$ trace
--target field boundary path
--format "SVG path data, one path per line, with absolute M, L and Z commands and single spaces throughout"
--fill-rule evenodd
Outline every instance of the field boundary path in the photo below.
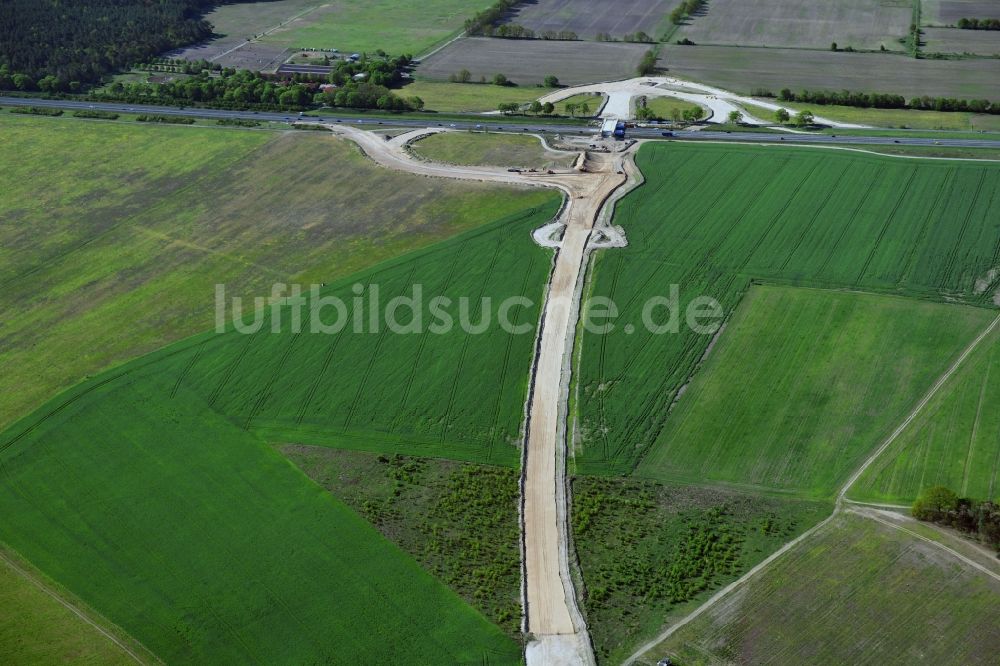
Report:
M 580 169 L 562 169 L 535 173 L 511 172 L 499 167 L 466 167 L 413 159 L 407 149 L 408 144 L 430 133 L 450 130 L 420 129 L 389 138 L 342 125 L 312 122 L 356 143 L 364 154 L 382 166 L 425 176 L 558 188 L 567 198 L 555 222 L 563 226 L 561 241 L 551 243 L 556 249 L 546 291 L 529 386 L 521 484 L 523 630 L 531 637 L 525 654 L 528 666 L 589 666 L 596 663 L 584 619 L 578 607 L 569 565 L 565 428 L 573 343 L 588 255 L 599 244 L 594 242 L 594 226 L 608 221 L 602 212 L 627 183 L 636 184 L 641 178 L 633 159 L 635 143 L 626 144 L 621 152 L 585 151 L 578 161 Z
M 886 439 L 855 471 L 841 487 L 837 494 L 834 510 L 828 517 L 783 546 L 739 578 L 720 590 L 693 611 L 670 626 L 653 639 L 636 650 L 623 664 L 631 664 L 718 603 L 721 600 L 766 569 L 784 554 L 831 523 L 841 512 L 850 512 L 904 532 L 912 536 L 932 544 L 977 570 L 999 580 L 998 574 L 943 544 L 875 515 L 875 509 L 866 509 L 860 504 L 852 503 L 846 499 L 847 492 L 864 473 L 891 445 L 925 408 L 944 385 L 959 369 L 973 352 L 1000 324 L 999 314 L 960 354 L 952 364 L 935 382 L 904 420 Z
M 149 655 L 145 658 L 140 656 L 135 650 L 114 634 L 92 618 L 86 612 L 54 590 L 38 576 L 22 566 L 5 552 L 5 547 L 0 544 L 0 560 L 14 572 L 61 605 L 114 644 L 137 663 L 142 665 L 163 663 L 151 652 L 142 645 L 142 649 Z M 106 625 L 113 626 L 110 622 L 104 620 Z M 135 638 L 129 638 L 141 646 Z

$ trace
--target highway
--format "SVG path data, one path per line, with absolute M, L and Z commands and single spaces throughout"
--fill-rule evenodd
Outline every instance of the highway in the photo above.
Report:
M 727 141 L 766 143 L 783 142 L 816 145 L 897 145 L 1000 149 L 1000 139 L 936 138 L 899 136 L 899 137 L 792 133 L 784 134 L 746 131 L 732 132 L 708 129 L 691 131 L 672 131 L 669 138 L 680 140 Z M 578 124 L 538 123 L 527 117 L 484 116 L 473 120 L 436 120 L 431 113 L 426 119 L 409 116 L 397 118 L 379 118 L 345 113 L 331 114 L 310 110 L 308 120 L 314 122 L 342 123 L 370 128 L 379 126 L 413 128 L 435 127 L 439 126 L 460 129 L 487 129 L 495 131 L 586 135 L 596 133 L 597 127 L 586 127 Z M 32 106 L 63 109 L 69 111 L 86 109 L 123 113 L 139 113 L 184 116 L 212 119 L 239 119 L 280 122 L 291 122 L 298 119 L 298 113 L 258 112 L 201 108 L 127 104 L 123 103 L 11 97 L 0 96 L 0 106 Z M 664 138 L 664 130 L 656 128 L 636 128 L 627 130 L 627 138 L 641 139 Z

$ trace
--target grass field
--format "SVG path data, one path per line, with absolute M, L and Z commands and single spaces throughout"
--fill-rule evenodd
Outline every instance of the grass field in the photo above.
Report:
M 667 119 L 671 119 L 675 110 L 681 113 L 688 110 L 699 108 L 699 105 L 675 98 L 659 96 L 661 97 L 649 97 L 646 105 L 658 118 Z
M 709 358 L 670 414 L 665 428 L 636 472 L 643 477 L 691 482 L 711 482 L 799 491 L 814 496 L 829 496 L 899 422 L 967 344 L 993 317 L 986 309 L 912 301 L 902 298 L 786 287 L 757 287 L 747 293 Z
M 672 75 L 714 85 L 748 95 L 758 88 L 766 88 L 776 93 L 783 88 L 835 91 L 846 90 L 898 94 L 909 98 L 923 95 L 967 98 L 971 99 L 994 98 L 998 95 L 993 82 L 1000 80 L 1000 59 L 935 60 L 914 58 L 892 53 L 851 53 L 816 50 L 721 46 L 684 46 L 667 44 L 660 51 L 660 65 Z
M 713 591 L 732 581 L 787 541 L 830 514 L 828 504 L 757 496 L 714 489 L 665 485 L 635 480 L 577 477 L 573 482 L 573 538 L 583 577 L 584 610 L 600 663 L 620 663 L 640 644 L 656 635 L 671 618 L 705 600 Z
M 573 167 L 577 153 L 548 151 L 537 137 L 499 133 L 463 132 L 445 132 L 431 135 L 411 145 L 411 150 L 418 155 L 434 161 L 463 165 L 486 165 L 545 169 Z
M 799 110 L 808 110 L 830 120 L 883 128 L 894 128 L 938 130 L 1000 130 L 1000 116 L 959 112 L 947 112 L 901 109 L 883 109 L 851 107 L 835 105 L 813 105 L 801 103 L 779 102 L 793 113 Z M 747 104 L 748 110 L 754 115 L 762 120 L 774 122 L 774 112 L 755 105 Z
M 395 54 L 410 53 L 416 56 L 460 30 L 465 19 L 489 5 L 488 0 L 432 0 L 418 4 L 404 3 L 394 0 L 376 0 L 362 3 L 339 0 L 324 2 L 316 0 L 279 0 L 275 2 L 241 2 L 223 5 L 210 12 L 206 17 L 224 38 L 208 46 L 213 51 L 222 52 L 237 45 L 247 38 L 268 32 L 253 46 L 280 51 L 287 49 L 311 48 L 338 49 L 343 52 L 384 50 Z M 237 57 L 244 48 L 231 55 Z
M 601 110 L 606 101 L 606 95 L 598 94 L 582 93 L 584 94 L 577 94 L 555 103 L 556 113 L 561 115 L 568 116 L 572 115 L 583 117 L 592 116 L 596 116 Z M 566 106 L 573 103 L 577 108 L 574 114 L 569 113 Z M 589 111 L 585 112 L 580 108 L 584 104 L 588 105 Z
M 519 637 L 521 620 L 519 529 L 518 523 L 519 473 L 513 469 L 431 459 L 381 455 L 316 447 L 290 445 L 282 448 L 283 452 L 310 477 L 371 522 L 384 535 L 410 554 L 428 571 L 457 591 L 466 601 L 515 638 Z
M 642 308 L 651 296 L 670 296 L 669 285 L 678 284 L 678 306 L 681 311 L 697 296 L 713 296 L 728 314 L 734 310 L 754 278 L 791 285 L 865 290 L 992 307 L 992 294 L 976 292 L 976 280 L 1000 263 L 1000 165 L 892 158 L 842 151 L 780 147 L 716 146 L 668 143 L 645 145 L 636 158 L 647 182 L 619 203 L 615 221 L 626 229 L 629 247 L 595 256 L 590 296 L 610 297 L 619 307 L 615 330 L 605 335 L 584 333 L 575 393 L 575 464 L 582 472 L 628 472 L 660 437 L 671 404 L 698 364 L 711 338 L 680 326 L 677 334 L 653 335 L 641 323 Z M 914 384 L 914 400 L 930 386 Z M 656 321 L 666 320 L 666 314 L 658 311 Z M 637 326 L 630 335 L 625 325 Z
M 442 81 L 463 69 L 469 70 L 474 80 L 484 76 L 490 81 L 496 73 L 503 73 L 510 80 L 522 86 L 540 84 L 549 75 L 555 75 L 563 85 L 576 85 L 598 81 L 632 78 L 643 55 L 650 45 L 615 42 L 561 42 L 545 40 L 516 40 L 485 38 L 467 38 L 458 41 L 423 61 L 416 71 L 419 76 Z
M 424 101 L 426 110 L 442 112 L 477 112 L 496 111 L 500 103 L 529 103 L 547 92 L 548 90 L 534 86 L 497 86 L 490 84 L 466 84 L 417 80 L 398 90 L 398 94 L 405 97 L 418 96 Z
M 38 118 L 0 114 L 4 137 L 0 157 L 7 166 L 0 175 L 0 215 L 6 223 L 0 226 L 0 307 L 7 315 L 0 346 L 0 428 L 28 412 L 58 391 L 105 368 L 212 326 L 214 285 L 222 281 L 233 294 L 262 294 L 274 281 L 328 282 L 377 262 L 550 199 L 551 193 L 421 178 L 376 168 L 348 144 L 320 132 L 282 133 Z M 38 173 L 46 173 L 46 187 L 37 188 Z
M 994 500 L 1000 497 L 1000 414 L 996 408 L 1000 397 L 1000 334 L 993 333 L 974 353 L 909 427 L 852 488 L 851 498 L 884 502 L 911 502 L 926 488 L 938 485 L 951 487 L 962 496 Z
M 0 561 L 0 605 L 3 609 L 0 619 L 0 660 L 8 664 L 24 664 L 53 665 L 71 663 L 97 666 L 135 664 L 134 660 L 108 638 L 100 633 L 5 562 Z M 24 562 L 17 562 L 18 567 L 37 576 L 41 575 Z M 136 654 L 144 654 L 140 647 L 135 646 Z M 25 631 L 26 626 L 31 628 L 30 636 Z M 127 637 L 121 636 L 119 640 L 128 641 Z M 7 557 L 13 556 L 8 552 L 4 552 Z M 102 629 L 112 631 L 107 626 Z
M 689 666 L 724 663 L 781 664 L 794 663 L 882 665 L 887 663 L 992 664 L 1000 650 L 1000 635 L 995 630 L 995 618 L 1000 610 L 1000 583 L 968 567 L 928 544 L 864 518 L 843 514 L 824 530 L 803 542 L 771 567 L 650 652 L 640 663 L 652 664 L 663 655 L 672 655 L 677 663 Z
M 704 12 L 693 18 L 675 36 L 692 39 L 696 44 L 729 45 L 829 49 L 833 41 L 843 48 L 878 50 L 883 45 L 890 50 L 903 51 L 898 39 L 906 37 L 912 20 L 913 6 L 911 0 L 841 0 L 837 2 L 822 0 L 713 0 Z
M 347 507 L 313 483 L 264 442 L 215 411 L 162 367 L 178 355 L 178 348 L 167 348 L 63 394 L 23 425 L 0 436 L 0 460 L 5 480 L 0 490 L 0 537 L 51 577 L 134 636 L 166 663 L 368 663 L 406 659 L 423 663 L 520 662 L 518 646 Z

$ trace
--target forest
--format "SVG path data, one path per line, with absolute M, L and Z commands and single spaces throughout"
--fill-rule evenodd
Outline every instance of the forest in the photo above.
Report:
M 206 10 L 221 3 L 217 0 L 89 0 L 85 2 L 62 2 L 58 0 L 4 0 L 0 5 L 0 89 L 39 90 L 46 92 L 76 92 L 86 85 L 99 82 L 103 76 L 172 49 L 206 39 L 212 35 L 212 25 L 202 18 Z

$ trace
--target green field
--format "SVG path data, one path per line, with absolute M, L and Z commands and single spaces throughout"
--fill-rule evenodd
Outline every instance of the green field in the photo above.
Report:
M 573 539 L 584 582 L 580 590 L 592 640 L 600 663 L 621 663 L 638 644 L 657 635 L 662 627 L 707 599 L 711 593 L 735 579 L 786 542 L 828 515 L 831 507 L 825 503 L 751 495 L 724 490 L 682 486 L 668 486 L 641 480 L 580 477 L 573 480 Z
M 799 491 L 814 496 L 829 496 L 899 422 L 993 316 L 990 310 L 915 301 L 903 298 L 797 288 L 757 286 L 746 295 L 711 354 L 670 414 L 664 430 L 636 474 L 657 479 L 731 484 Z
M 550 218 L 559 204 L 550 197 L 551 204 L 500 220 L 327 286 L 324 296 L 352 297 L 352 284 L 379 285 L 387 299 L 421 283 L 428 293 L 461 297 L 523 295 L 535 299 L 535 308 L 515 308 L 512 319 L 529 325 L 526 335 L 507 335 L 493 322 L 486 333 L 411 336 L 347 330 L 340 334 L 272 332 L 269 323 L 255 335 L 206 333 L 164 348 L 75 387 L 0 435 L 0 463 L 7 481 L 0 492 L 0 538 L 167 661 L 371 661 L 406 657 L 420 662 L 519 661 L 519 647 L 352 512 L 294 470 L 266 442 L 290 441 L 518 464 L 520 426 L 540 295 L 549 267 L 549 254 L 531 243 L 530 231 Z
M 9 664 L 23 664 L 52 665 L 71 663 L 98 666 L 136 663 L 126 652 L 40 588 L 39 584 L 50 586 L 41 574 L 23 562 L 17 562 L 18 572 L 7 562 L 0 561 L 0 608 L 4 609 L 0 617 L 0 659 Z M 142 648 L 126 637 L 118 635 L 121 640 L 138 654 L 149 657 Z M 102 622 L 102 630 L 121 634 Z M 14 557 L 10 552 L 0 548 L 0 552 L 9 558 Z M 60 600 L 70 596 L 60 590 Z M 39 581 L 29 580 L 22 571 Z M 72 599 L 73 604 L 79 608 L 78 600 Z M 89 618 L 94 621 L 99 620 L 89 613 Z M 28 627 L 32 629 L 30 635 L 25 634 Z
M 0 489 L 1 538 L 58 582 L 134 636 L 166 663 L 367 663 L 405 659 L 428 663 L 496 661 L 518 663 L 519 646 L 384 538 L 362 518 L 306 478 L 263 441 L 216 412 L 162 367 L 185 354 L 169 347 L 61 395 L 33 417 L 3 435 L 0 456 L 5 482 Z
M 675 110 L 680 113 L 689 110 L 699 108 L 699 105 L 676 98 L 663 96 L 648 98 L 646 105 L 658 118 L 670 120 Z
M 520 634 L 521 607 L 520 600 L 521 578 L 518 517 L 519 473 L 514 469 L 433 459 L 288 445 L 281 450 L 310 477 L 375 525 L 380 532 L 414 557 L 426 569 L 516 639 Z
M 436 0 L 415 4 L 391 0 L 372 0 L 367 2 L 295 0 L 284 0 L 274 3 L 254 3 L 240 2 L 223 5 L 207 16 L 220 34 L 241 39 L 274 28 L 260 42 L 282 48 L 336 48 L 343 52 L 360 51 L 374 52 L 379 49 L 398 54 L 407 53 L 417 55 L 459 31 L 466 19 L 490 5 L 488 0 Z
M 907 429 L 852 488 L 850 498 L 886 502 L 911 502 L 926 488 L 939 485 L 950 487 L 964 497 L 997 500 L 1000 488 L 1000 411 L 996 407 L 1000 398 L 1000 334 L 995 332 L 980 345 Z
M 584 117 L 596 116 L 602 108 L 607 96 L 600 94 L 582 93 L 563 99 L 555 104 L 555 113 L 561 115 L 568 116 L 572 115 Z M 567 109 L 568 104 L 576 104 L 577 108 L 574 114 L 570 114 Z M 585 112 L 580 108 L 583 104 L 587 105 L 589 110 Z
M 446 132 L 431 135 L 411 145 L 411 150 L 418 155 L 434 161 L 462 165 L 487 165 L 544 169 L 572 167 L 577 157 L 576 153 L 548 151 L 537 137 L 498 133 Z
M 995 663 L 1000 647 L 1000 635 L 995 629 L 995 619 L 1000 611 L 1000 584 L 925 542 L 861 517 L 842 515 L 823 531 L 802 542 L 765 571 L 645 655 L 640 664 L 652 664 L 666 654 L 685 666 L 727 663 L 784 664 L 800 663 L 873 665 L 915 663 L 969 665 Z
M 699 363 L 712 336 L 697 335 L 682 324 L 677 334 L 653 335 L 641 323 L 642 307 L 652 295 L 669 296 L 671 283 L 678 285 L 680 311 L 699 295 L 714 297 L 728 314 L 734 310 L 754 278 L 789 285 L 862 290 L 993 307 L 991 294 L 975 292 L 976 280 L 1000 263 L 1000 165 L 893 158 L 847 152 L 783 147 L 714 146 L 667 143 L 646 145 L 636 158 L 647 182 L 619 203 L 615 220 L 628 234 L 629 247 L 596 255 L 590 295 L 613 298 L 620 311 L 615 330 L 605 335 L 585 333 L 575 392 L 575 465 L 580 472 L 629 472 L 647 452 L 669 444 L 661 438 L 670 406 Z M 930 385 L 913 384 L 916 400 Z M 859 450 L 874 448 L 876 440 L 858 444 Z M 745 469 L 745 482 L 759 472 Z M 631 336 L 624 325 L 637 326 Z
M 57 392 L 108 367 L 213 326 L 214 284 L 225 283 L 232 295 L 265 293 L 273 282 L 329 282 L 377 262 L 552 199 L 550 192 L 421 178 L 375 167 L 347 143 L 321 132 L 274 132 L 0 115 L 2 130 L 0 196 L 0 308 L 7 314 L 0 349 L 0 428 L 29 412 Z M 39 175 L 44 173 L 45 187 L 38 187 Z
M 490 84 L 457 83 L 417 80 L 396 91 L 403 97 L 418 96 L 425 102 L 425 110 L 443 112 L 479 112 L 496 111 L 500 103 L 529 103 L 544 94 L 547 90 L 532 86 L 497 86 Z

